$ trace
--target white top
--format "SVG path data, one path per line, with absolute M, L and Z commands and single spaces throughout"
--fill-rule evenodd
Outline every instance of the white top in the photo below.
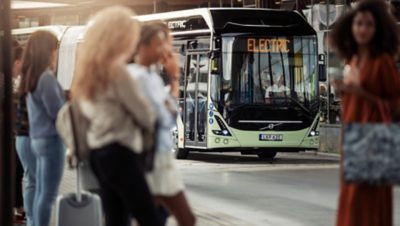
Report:
M 117 71 L 115 80 L 109 86 L 107 90 L 100 95 L 94 100 L 81 102 L 81 111 L 90 121 L 90 128 L 88 132 L 88 146 L 93 149 L 99 148 L 112 143 L 117 142 L 131 149 L 137 153 L 142 153 L 144 143 L 143 138 L 143 130 L 154 132 L 155 114 L 151 109 L 150 105 L 139 91 L 139 88 L 135 80 L 131 78 L 125 68 L 122 68 Z
M 170 102 L 169 103 L 176 113 L 178 111 L 176 102 L 169 94 L 164 87 L 164 83 L 160 76 L 150 69 L 141 65 L 137 64 L 132 64 L 127 67 L 128 71 L 133 78 L 137 80 L 138 84 L 140 84 L 140 88 L 147 97 L 151 104 L 156 114 L 158 126 L 157 131 L 157 138 L 156 147 L 157 151 L 166 151 L 170 152 L 174 146 L 173 139 L 171 133 L 172 128 L 176 125 L 175 116 L 168 110 L 166 106 L 166 102 Z
M 270 93 L 277 93 L 289 91 L 290 89 L 283 85 L 281 86 L 279 86 L 275 84 L 273 86 L 269 86 L 266 90 L 265 94 L 265 98 L 270 98 Z

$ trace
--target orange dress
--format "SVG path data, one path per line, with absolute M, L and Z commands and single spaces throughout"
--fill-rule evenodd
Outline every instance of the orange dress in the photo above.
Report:
M 360 185 L 344 181 L 342 176 L 337 219 L 337 226 L 393 226 L 393 195 L 391 186 L 376 186 Z M 361 85 L 367 91 L 375 95 L 385 99 L 395 99 L 400 97 L 400 78 L 393 58 L 387 54 L 383 54 L 379 56 L 369 59 L 360 72 Z M 364 98 L 354 94 L 344 94 L 342 98 L 343 104 L 343 114 L 342 118 L 344 123 L 359 122 L 380 122 L 383 120 L 378 108 Z

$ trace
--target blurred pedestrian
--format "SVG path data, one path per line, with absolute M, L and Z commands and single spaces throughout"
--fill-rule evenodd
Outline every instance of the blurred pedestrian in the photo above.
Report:
M 173 150 L 174 145 L 171 132 L 176 123 L 176 119 L 178 112 L 177 100 L 179 93 L 179 64 L 177 59 L 172 52 L 172 38 L 169 33 L 168 27 L 164 23 L 156 21 L 154 22 L 145 23 L 142 27 L 141 35 L 135 59 L 136 64 L 127 66 L 130 73 L 141 84 L 142 92 L 145 93 L 151 103 L 157 117 L 156 140 L 156 150 L 153 170 L 146 174 L 146 178 L 152 193 L 157 199 L 167 207 L 176 218 L 180 226 L 192 226 L 195 222 L 195 218 L 192 212 L 184 194 L 184 186 L 176 165 Z M 164 83 L 161 77 L 156 73 L 152 67 L 161 62 L 169 77 L 170 93 L 166 91 Z
M 15 217 L 16 223 L 24 221 L 25 215 L 24 207 L 26 210 L 27 226 L 33 226 L 32 213 L 33 200 L 35 193 L 36 158 L 31 149 L 31 145 L 29 137 L 29 125 L 27 108 L 26 103 L 26 95 L 21 95 L 19 91 L 21 80 L 23 49 L 16 40 L 13 44 L 13 62 L 12 66 L 15 113 L 15 146 L 17 155 L 16 162 L 17 167 L 16 186 L 16 204 Z M 25 183 L 22 183 L 24 177 Z M 23 190 L 23 185 L 24 187 L 24 193 Z
M 33 218 L 35 226 L 48 226 L 50 221 L 52 206 L 56 198 L 63 173 L 65 152 L 62 142 L 57 133 L 55 126 L 55 121 L 58 113 L 65 101 L 64 93 L 55 76 L 54 72 L 56 68 L 58 44 L 58 40 L 56 36 L 50 32 L 41 30 L 32 33 L 28 41 L 23 59 L 21 90 L 22 94 L 27 94 L 27 104 L 30 130 L 29 134 L 33 151 L 36 156 L 36 189 L 33 204 Z
M 400 97 L 400 78 L 397 71 L 394 58 L 399 48 L 399 39 L 395 19 L 389 13 L 389 9 L 385 0 L 365 0 L 359 2 L 357 6 L 338 21 L 332 32 L 331 43 L 338 53 L 346 62 L 343 80 L 334 81 L 335 87 L 342 95 L 343 111 L 342 118 L 344 123 L 379 123 L 385 120 L 377 107 L 371 100 L 375 98 L 382 100 L 392 100 Z M 359 184 L 345 181 L 342 174 L 341 189 L 337 217 L 337 226 L 393 226 L 393 193 L 392 186 Z
M 98 12 L 92 20 L 85 34 L 85 41 L 79 49 L 75 76 L 71 92 L 72 99 L 79 101 L 82 113 L 90 122 L 90 127 L 88 133 L 88 144 L 91 149 L 90 156 L 90 162 L 101 188 L 101 196 L 105 211 L 107 226 L 127 226 L 131 224 L 131 216 L 135 216 L 140 225 L 147 226 L 160 226 L 161 224 L 156 208 L 147 185 L 141 165 L 139 156 L 144 150 L 143 130 L 146 134 L 152 134 L 154 129 L 155 116 L 151 109 L 149 104 L 141 94 L 137 83 L 129 75 L 126 69 L 126 63 L 135 50 L 140 32 L 140 27 L 138 21 L 132 18 L 135 14 L 126 7 L 115 6 Z

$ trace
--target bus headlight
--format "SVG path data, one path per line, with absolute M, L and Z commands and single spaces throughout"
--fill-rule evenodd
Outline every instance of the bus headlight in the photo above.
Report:
M 232 136 L 231 134 L 223 122 L 222 119 L 217 116 L 214 116 L 217 123 L 220 128 L 220 130 L 212 130 L 212 131 L 215 135 L 226 136 Z
M 319 132 L 317 131 L 312 130 L 309 134 L 309 137 L 314 137 L 319 135 Z
M 319 131 L 317 131 L 319 123 L 320 122 L 316 122 L 312 127 L 309 133 L 308 137 L 312 137 L 319 136 Z

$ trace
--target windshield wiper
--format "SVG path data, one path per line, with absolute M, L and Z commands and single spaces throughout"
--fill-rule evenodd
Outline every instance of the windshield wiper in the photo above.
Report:
M 305 112 L 309 115 L 311 116 L 312 115 L 309 109 L 304 106 L 301 102 L 294 98 L 290 96 L 287 96 L 283 97 L 275 97 L 272 99 L 288 99 L 292 102 L 294 103 L 299 107 Z
M 265 105 L 264 103 L 260 104 L 262 103 L 244 103 L 246 104 L 241 104 L 235 105 L 228 107 L 230 111 L 235 111 L 242 108 L 255 108 L 264 107 Z

